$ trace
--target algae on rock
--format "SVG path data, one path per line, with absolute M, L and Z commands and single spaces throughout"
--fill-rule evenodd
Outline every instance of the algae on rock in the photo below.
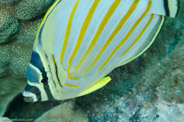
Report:
M 74 101 L 66 101 L 68 102 L 64 102 L 64 103 L 57 106 L 48 111 L 41 116 L 37 119 L 36 118 L 35 122 L 52 122 L 50 121 L 57 122 L 88 122 L 88 118 L 87 114 L 83 113 L 83 111 L 79 110 L 74 110 Z

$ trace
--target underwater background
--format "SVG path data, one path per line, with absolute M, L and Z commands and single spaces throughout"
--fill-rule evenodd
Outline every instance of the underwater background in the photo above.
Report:
M 15 121 L 19 122 L 23 121 L 50 122 L 88 122 L 86 121 L 95 122 L 183 122 L 184 118 L 184 14 L 184 1 L 182 0 L 178 18 L 174 19 L 166 17 L 166 20 L 157 38 L 153 44 L 145 53 L 135 60 L 128 64 L 118 68 L 109 74 L 113 80 L 103 88 L 85 96 L 65 101 L 52 101 L 39 103 L 25 103 L 21 93 L 24 89 L 26 84 L 26 70 L 31 57 L 32 48 L 37 29 L 38 28 L 45 13 L 53 3 L 56 0 L 0 0 L 0 121 Z

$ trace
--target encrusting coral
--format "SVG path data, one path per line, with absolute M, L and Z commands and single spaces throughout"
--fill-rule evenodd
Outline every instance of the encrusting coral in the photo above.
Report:
M 18 30 L 19 26 L 19 21 L 17 19 L 13 18 L 13 16 L 11 14 L 10 9 L 4 7 L 0 7 L 0 44 L 7 43 L 7 42 L 12 40 L 15 34 Z
M 0 102 L 2 106 L 4 102 L 6 105 L 2 108 L 0 110 L 0 115 L 2 115 L 4 111 L 5 111 L 8 104 L 13 98 L 23 90 L 26 84 L 26 68 L 30 59 L 31 53 L 31 46 L 26 46 L 23 44 L 17 43 L 17 41 L 12 41 L 14 42 L 4 45 L 0 45 L 0 57 L 1 55 L 0 62 Z M 8 99 L 3 98 L 5 97 L 8 97 Z M 5 92 L 7 93 L 5 94 L 1 94 Z M 14 81 L 15 83 L 15 84 L 13 83 Z M 18 90 L 19 89 L 21 90 Z
M 0 58 L 1 56 L 0 63 L 0 78 L 7 75 L 8 73 L 8 68 L 10 57 L 9 53 L 10 55 L 10 50 L 7 45 L 1 45 L 0 48 Z
M 0 0 L 0 5 L 9 6 L 16 2 L 21 1 L 19 0 Z
M 21 20 L 26 20 L 31 19 L 40 15 L 47 11 L 47 10 L 49 7 L 53 2 L 53 0 L 24 0 L 22 1 L 14 7 L 15 11 L 15 18 L 17 18 Z
M 21 43 L 17 41 L 15 42 L 13 42 L 10 47 L 11 51 L 11 60 L 9 66 L 9 71 L 10 75 L 16 78 L 21 79 L 19 78 L 26 79 L 26 75 L 28 63 L 30 61 L 31 51 L 32 53 L 31 49 L 32 51 L 32 45 L 27 44 L 25 43 Z
M 25 43 L 30 45 L 31 46 L 33 45 L 33 41 L 35 37 L 36 33 L 37 30 L 41 22 L 42 18 L 39 18 L 33 21 L 21 21 L 21 22 L 18 35 L 17 37 L 17 41 L 21 43 Z

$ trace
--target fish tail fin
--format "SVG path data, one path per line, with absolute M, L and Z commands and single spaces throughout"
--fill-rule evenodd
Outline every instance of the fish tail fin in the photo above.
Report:
M 152 0 L 152 5 L 151 12 L 154 14 L 162 15 L 172 17 L 170 18 L 175 18 L 177 15 L 179 11 L 180 5 L 180 0 Z

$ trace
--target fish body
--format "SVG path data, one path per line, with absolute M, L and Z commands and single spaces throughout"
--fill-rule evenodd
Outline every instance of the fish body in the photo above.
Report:
M 94 91 L 106 85 L 111 79 L 107 74 L 117 67 L 121 66 L 131 61 L 140 55 L 152 44 L 159 32 L 164 21 L 164 16 L 176 17 L 178 9 L 178 0 L 61 0 L 57 0 L 51 8 L 47 12 L 38 30 L 33 49 L 31 60 L 28 67 L 27 74 L 27 85 L 23 93 L 26 101 L 31 102 L 53 100 L 63 100 L 78 97 Z

